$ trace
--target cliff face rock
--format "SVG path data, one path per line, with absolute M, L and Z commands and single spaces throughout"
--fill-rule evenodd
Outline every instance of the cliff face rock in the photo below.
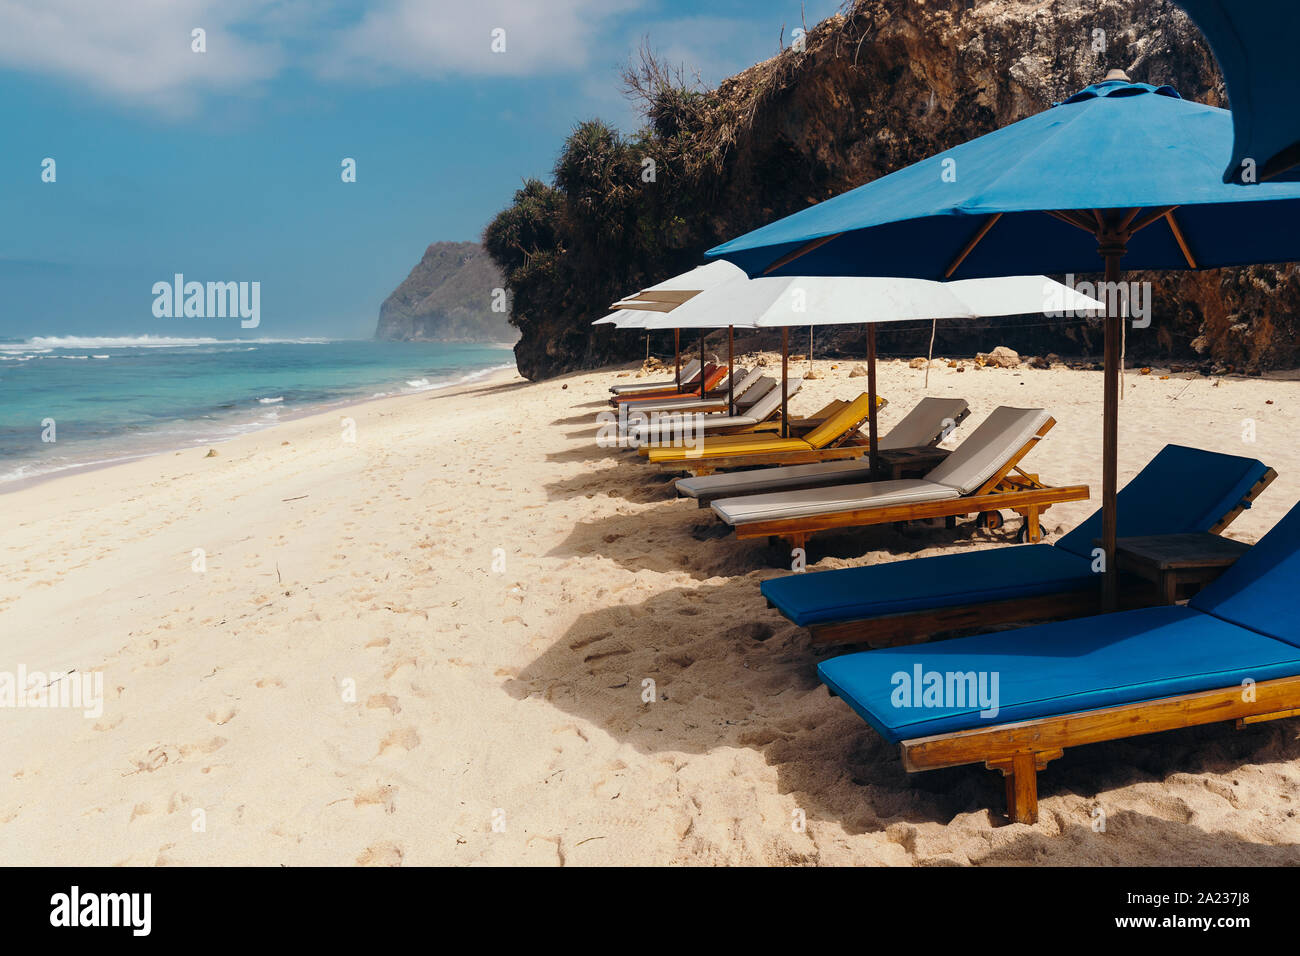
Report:
M 482 247 L 475 242 L 435 242 L 427 248 L 421 260 L 402 283 L 382 304 L 375 337 L 382 340 L 405 341 L 502 342 L 512 340 L 518 334 L 510 327 L 506 313 L 492 311 L 493 290 L 505 288 L 503 276 Z
M 589 326 L 617 296 L 697 264 L 708 247 L 1043 109 L 1120 67 L 1135 81 L 1173 85 L 1186 98 L 1225 107 L 1224 87 L 1207 44 L 1180 9 L 1162 0 L 860 0 L 809 31 L 803 51 L 788 50 L 725 81 L 714 91 L 684 91 L 660 85 L 647 100 L 647 131 L 608 145 L 583 126 L 565 146 L 553 187 L 537 184 L 525 207 L 520 198 L 488 228 L 487 241 L 515 297 L 512 321 L 523 333 L 516 352 L 522 374 L 541 378 L 574 368 L 640 357 L 646 348 L 642 335 Z M 1129 359 L 1171 360 L 1248 370 L 1300 364 L 1300 280 L 1292 268 L 1255 267 L 1193 274 L 1129 275 L 1154 284 L 1152 327 L 1129 332 Z M 971 354 L 1003 343 L 1024 354 L 1098 355 L 1101 329 L 1082 319 L 1047 320 L 1040 316 L 998 324 L 941 323 L 935 354 Z M 889 354 L 925 354 L 930 323 L 920 327 L 881 330 L 880 347 Z M 860 330 L 828 328 L 817 333 L 819 351 L 861 353 Z M 637 182 L 644 155 L 657 162 L 656 182 Z M 505 250 L 508 232 L 520 255 Z M 662 336 L 653 345 L 672 348 Z

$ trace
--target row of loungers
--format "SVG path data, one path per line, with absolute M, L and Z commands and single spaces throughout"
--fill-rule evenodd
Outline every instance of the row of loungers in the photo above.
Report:
M 1103 529 L 1100 510 L 1054 544 L 989 549 L 774 578 L 761 584 L 762 596 L 793 623 L 810 630 L 814 644 L 858 642 L 880 647 L 925 640 L 931 634 L 965 627 L 1078 616 L 1092 613 L 1100 603 L 1100 577 L 1094 569 L 1095 551 Z M 1255 459 L 1169 444 L 1118 493 L 1119 538 L 1203 532 L 1220 534 L 1276 479 L 1276 472 Z M 1148 591 L 1137 581 L 1121 581 L 1121 595 L 1135 601 Z
M 1224 574 L 1183 605 L 1149 607 L 910 647 L 866 651 L 825 660 L 817 669 L 822 682 L 888 741 L 897 745 L 908 772 L 978 763 L 1004 774 L 1009 817 L 1015 822 L 1034 823 L 1037 818 L 1037 773 L 1069 747 L 1230 720 L 1238 725 L 1300 715 L 1300 619 L 1293 610 L 1300 577 L 1300 508 L 1299 504 Z M 997 691 L 975 700 L 978 687 Z M 906 688 L 908 679 L 917 679 L 921 688 Z
M 1098 512 L 1054 545 L 1035 544 L 778 578 L 762 583 L 762 594 L 791 621 L 810 629 L 815 644 L 855 641 L 878 649 L 828 659 L 817 667 L 821 681 L 899 751 L 908 772 L 978 763 L 1004 774 L 1009 817 L 1019 823 L 1037 820 L 1037 773 L 1072 746 L 1227 720 L 1243 725 L 1300 714 L 1300 622 L 1290 613 L 1291 595 L 1300 585 L 1300 509 L 1300 504 L 1227 572 L 1184 605 L 1157 606 L 1148 584 L 1122 579 L 1121 595 L 1131 609 L 1097 617 L 1101 583 L 1096 558 L 1102 518 Z M 1038 541 L 1040 511 L 1058 501 L 1087 499 L 1087 486 L 1048 488 L 1017 464 L 1055 424 L 1045 410 L 999 408 L 951 454 L 921 479 L 870 482 L 871 463 L 853 459 L 781 466 L 813 451 L 841 447 L 861 425 L 865 397 L 837 408 L 808 433 L 790 440 L 755 434 L 681 450 L 650 445 L 640 450 L 655 463 L 705 460 L 700 476 L 677 482 L 678 493 L 708 505 L 741 536 L 778 535 L 799 546 L 816 530 L 1011 508 L 1026 517 L 1021 540 Z M 1119 493 L 1120 537 L 1223 531 L 1277 476 L 1257 460 L 1170 444 Z M 882 449 L 934 445 L 965 415 L 965 402 L 940 408 L 927 398 L 881 442 Z M 1030 622 L 1051 623 L 921 645 L 938 634 L 965 627 Z M 766 463 L 777 467 L 716 476 L 709 471 Z M 944 413 L 936 436 L 932 416 Z
M 1101 514 L 1096 513 L 1055 544 L 993 549 L 776 578 L 760 587 L 768 602 L 795 623 L 810 629 L 815 644 L 858 641 L 880 649 L 825 660 L 817 671 L 831 693 L 842 698 L 887 741 L 897 744 L 908 772 L 979 762 L 1005 775 L 1009 816 L 1016 822 L 1033 823 L 1037 814 L 1036 773 L 1070 746 L 1230 719 L 1245 723 L 1294 715 L 1300 704 L 1300 629 L 1279 623 L 1282 595 L 1300 586 L 1300 505 L 1222 577 L 1183 606 L 1142 607 L 1097 617 L 1101 579 L 1094 569 L 1094 549 L 1101 530 Z M 1277 477 L 1274 471 L 1256 460 L 1170 444 L 1119 493 L 1120 537 L 1222 531 Z M 911 647 L 944 631 L 975 625 L 1001 625 L 1031 620 L 1054 623 Z M 1122 592 L 1131 605 L 1153 601 L 1149 584 L 1127 580 Z M 977 696 L 981 681 L 997 690 L 994 708 Z
M 677 407 L 659 410 L 661 414 L 653 418 L 643 410 L 629 415 L 626 435 L 632 447 L 653 446 L 680 442 L 687 432 L 692 438 L 739 433 L 751 430 L 776 418 L 781 407 L 782 395 L 780 384 L 772 377 L 760 375 L 756 382 L 744 389 L 732 410 L 728 411 L 725 405 L 719 410 L 724 413 L 714 415 L 704 414 L 674 419 L 671 414 L 683 415 L 706 410 L 686 407 Z M 798 392 L 802 384 L 802 378 L 788 378 L 785 394 L 788 400 Z M 665 419 L 662 412 L 667 412 L 671 415 Z

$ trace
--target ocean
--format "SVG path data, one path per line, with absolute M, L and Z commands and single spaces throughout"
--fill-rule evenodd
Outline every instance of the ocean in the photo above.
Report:
M 415 392 L 468 382 L 515 364 L 509 345 L 357 341 L 176 339 L 142 336 L 121 338 L 53 337 L 0 341 L 0 492 L 69 469 L 133 459 L 154 453 L 214 443 L 300 415 L 369 398 Z

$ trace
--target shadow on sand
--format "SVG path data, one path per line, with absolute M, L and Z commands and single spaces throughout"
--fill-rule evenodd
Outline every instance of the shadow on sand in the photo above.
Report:
M 793 796 L 810 821 L 834 822 L 851 834 L 875 833 L 897 824 L 948 824 L 966 814 L 959 827 L 968 836 L 1004 821 L 1003 778 L 977 765 L 907 775 L 894 748 L 823 688 L 815 673 L 818 660 L 853 649 L 812 650 L 805 634 L 763 603 L 757 585 L 772 572 L 753 571 L 742 576 L 661 591 L 641 602 L 616 604 L 583 614 L 564 635 L 502 686 L 514 698 L 538 697 L 647 754 L 700 754 L 742 748 L 756 751 L 777 773 L 779 791 Z M 967 845 L 966 856 L 978 863 L 1103 863 L 1135 860 L 1133 845 L 1149 845 L 1146 861 L 1268 863 L 1297 862 L 1296 848 L 1259 844 L 1199 826 L 1198 812 L 1177 793 L 1193 786 L 1200 802 L 1206 789 L 1226 806 L 1237 805 L 1232 787 L 1215 778 L 1189 778 L 1206 770 L 1231 776 L 1249 763 L 1252 776 L 1277 774 L 1271 765 L 1300 759 L 1296 721 L 1282 721 L 1237 731 L 1227 723 L 1079 748 L 1052 763 L 1038 778 L 1047 830 L 1016 826 Z M 1143 796 L 1162 810 L 1158 819 L 1117 806 L 1110 792 L 1135 783 L 1157 784 L 1159 794 Z M 1107 810 L 1107 833 L 1092 832 L 1092 810 L 1099 805 Z M 642 703 L 645 680 L 654 680 L 655 703 Z M 681 570 L 679 557 L 664 557 L 660 571 Z

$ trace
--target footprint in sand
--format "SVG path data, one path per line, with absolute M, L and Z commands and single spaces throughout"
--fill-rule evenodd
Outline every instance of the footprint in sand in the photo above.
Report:
M 360 866 L 381 866 L 396 867 L 402 864 L 404 853 L 399 845 L 392 843 L 382 843 L 369 847 L 358 856 L 356 862 Z
M 224 725 L 234 718 L 237 712 L 233 706 L 226 706 L 210 712 L 206 715 L 208 720 L 218 725 Z
M 400 712 L 401 708 L 396 697 L 388 694 L 375 694 L 368 698 L 366 702 L 367 709 L 381 709 L 385 708 L 389 709 L 391 714 L 395 715 Z
M 396 808 L 395 804 L 397 788 L 391 785 L 383 785 L 361 793 L 354 797 L 354 807 L 359 808 L 365 806 L 382 806 L 387 814 L 394 814 Z
M 383 755 L 390 750 L 400 750 L 409 752 L 419 746 L 420 738 L 414 728 L 406 728 L 391 732 L 381 741 L 377 756 Z

